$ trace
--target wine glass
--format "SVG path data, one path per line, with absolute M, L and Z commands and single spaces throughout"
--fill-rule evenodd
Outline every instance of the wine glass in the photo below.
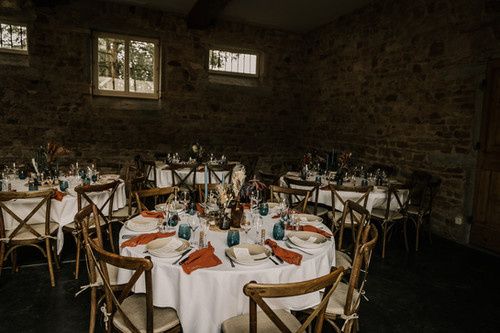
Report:
M 252 227 L 252 221 L 251 217 L 250 219 L 246 217 L 240 222 L 240 226 L 245 232 L 245 243 L 248 243 L 248 233 Z
M 255 243 L 258 244 L 262 245 L 261 242 L 261 231 L 263 227 L 263 221 L 262 216 L 258 215 L 254 215 L 253 220 L 253 225 L 255 226 L 256 232 L 256 236 Z
M 258 210 L 258 206 L 260 201 L 261 201 L 261 192 L 257 190 L 253 190 L 251 193 L 250 197 L 251 201 L 251 209 L 252 213 L 253 213 Z
M 200 225 L 200 220 L 197 214 L 193 215 L 195 216 L 189 216 L 188 214 L 188 223 L 193 233 L 192 241 L 191 242 L 192 246 L 196 246 L 197 241 L 196 240 L 195 234 Z

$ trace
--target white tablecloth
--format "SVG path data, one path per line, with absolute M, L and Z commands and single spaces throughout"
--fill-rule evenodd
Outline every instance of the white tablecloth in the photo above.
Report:
M 166 169 L 167 165 L 160 163 L 156 163 L 156 171 L 157 187 L 167 187 L 173 185 L 172 178 L 172 172 L 170 169 Z M 196 175 L 195 184 L 204 184 L 204 170 L 197 170 Z M 191 168 L 187 167 L 184 169 L 180 169 L 176 170 L 180 177 L 185 178 L 191 170 Z M 223 177 L 228 177 L 229 171 L 215 171 L 218 177 L 222 180 Z M 186 184 L 193 185 L 193 175 L 191 174 L 186 180 Z M 211 179 L 211 183 L 219 183 L 212 175 Z M 147 179 L 154 180 L 154 176 L 151 172 Z M 176 178 L 176 184 L 180 181 Z
M 226 242 L 227 232 L 209 231 L 207 238 L 215 248 L 215 253 L 223 261 L 221 265 L 206 269 L 199 269 L 187 276 L 179 265 L 172 265 L 173 259 L 168 259 L 152 257 L 154 265 L 152 273 L 153 293 L 153 302 L 156 307 L 171 307 L 177 310 L 184 332 L 192 333 L 211 332 L 220 332 L 222 322 L 231 317 L 249 312 L 249 300 L 243 293 L 243 286 L 253 280 L 264 283 L 280 283 L 297 282 L 312 279 L 329 273 L 331 266 L 335 264 L 335 248 L 333 239 L 321 250 L 311 250 L 317 254 L 311 256 L 304 254 L 301 266 L 292 265 L 284 263 L 277 266 L 268 259 L 258 266 L 243 266 L 235 263 L 236 267 L 232 268 L 223 251 L 227 248 Z M 292 310 L 301 310 L 317 305 L 320 301 L 319 292 L 297 297 L 292 297 L 280 299 L 266 300 L 273 308 L 284 308 Z M 120 250 L 122 255 L 138 257 L 144 257 L 145 245 L 134 247 L 127 247 Z M 118 283 L 128 282 L 132 272 L 120 269 L 118 275 Z M 278 221 L 267 216 L 264 221 L 268 237 L 272 234 L 272 226 Z M 144 279 L 140 279 L 136 284 L 134 292 L 145 292 Z M 135 233 L 123 227 L 120 233 L 120 242 L 123 242 L 122 235 Z M 256 236 L 255 229 L 249 231 L 249 240 L 253 241 Z M 245 234 L 241 230 L 240 237 L 242 244 L 245 239 Z M 279 245 L 285 247 L 282 241 L 278 241 Z
M 368 197 L 366 209 L 371 212 L 373 208 L 379 208 L 386 209 L 388 196 L 387 189 L 375 187 L 369 195 Z M 332 207 L 332 194 L 330 190 L 320 189 L 318 195 L 318 203 Z M 338 191 L 339 194 L 344 201 L 350 200 L 355 201 L 362 197 L 363 193 L 346 191 Z M 396 197 L 392 196 L 391 199 L 390 206 L 391 210 L 397 210 L 399 207 Z M 335 209 L 342 212 L 344 208 L 340 200 L 335 200 Z M 403 203 L 408 195 L 408 190 L 402 190 L 400 194 L 400 198 Z M 280 185 L 288 188 L 282 176 L 280 180 Z M 342 186 L 354 186 L 354 184 L 350 182 L 345 182 Z M 308 189 L 305 187 L 292 185 L 293 188 L 301 188 Z M 310 200 L 315 200 L 315 192 L 313 198 Z M 360 181 L 356 182 L 359 186 Z M 328 185 L 326 183 L 321 186 Z
M 74 221 L 74 217 L 78 210 L 77 197 L 74 187 L 80 184 L 79 178 L 71 178 L 69 182 L 70 186 L 68 193 L 61 201 L 52 198 L 51 202 L 50 217 L 52 221 L 59 223 L 57 250 L 59 254 L 63 248 L 64 239 L 62 231 L 62 227 Z M 40 202 L 41 198 L 34 198 L 32 199 L 13 200 L 6 203 L 6 206 L 21 218 L 25 218 L 35 207 Z M 123 207 L 127 204 L 125 187 L 123 181 L 118 187 L 114 195 L 113 210 L 119 209 Z M 88 195 L 94 202 L 100 208 L 109 197 L 109 192 L 102 192 L 100 193 L 89 193 Z M 16 228 L 18 224 L 10 214 L 3 212 L 3 216 L 6 230 L 11 230 Z M 12 181 L 12 189 L 18 191 L 27 191 L 28 187 L 24 185 L 28 181 L 16 179 Z M 35 221 L 45 221 L 45 206 L 38 210 L 36 214 L 31 218 Z M 107 213 L 107 204 L 102 212 Z

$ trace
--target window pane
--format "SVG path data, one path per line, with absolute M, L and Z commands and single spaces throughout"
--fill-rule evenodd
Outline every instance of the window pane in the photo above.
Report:
M 0 23 L 0 48 L 6 49 L 19 50 L 27 51 L 27 30 L 26 26 Z
M 125 65 L 125 44 L 124 40 L 109 38 L 98 38 L 98 81 L 99 89 L 101 90 L 124 91 Z
M 154 66 L 155 44 L 150 42 L 135 41 L 131 41 L 129 48 L 129 88 L 131 92 L 148 93 L 154 93 Z
M 209 70 L 213 71 L 224 72 L 247 74 L 252 75 L 257 75 L 257 55 L 253 54 L 231 52 L 219 50 L 209 50 Z

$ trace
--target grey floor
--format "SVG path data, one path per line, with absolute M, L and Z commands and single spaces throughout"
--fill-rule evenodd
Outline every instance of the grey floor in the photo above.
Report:
M 386 259 L 382 260 L 378 251 L 372 263 L 367 289 L 368 302 L 361 303 L 360 328 L 362 332 L 500 332 L 500 289 L 498 281 L 500 276 L 500 258 L 435 237 L 432 244 L 424 241 L 422 251 L 406 253 L 396 234 L 390 245 Z M 86 332 L 88 328 L 88 310 L 89 294 L 85 293 L 75 299 L 74 294 L 86 279 L 85 274 L 78 282 L 72 278 L 73 263 L 65 263 L 57 274 L 57 287 L 50 288 L 47 266 L 25 266 L 17 273 L 12 273 L 9 268 L 4 269 L 0 278 L 0 332 Z M 36 254 L 27 249 L 19 255 L 20 264 L 36 262 Z M 72 259 L 71 240 L 68 238 L 63 259 Z M 324 331 L 331 331 L 326 326 Z

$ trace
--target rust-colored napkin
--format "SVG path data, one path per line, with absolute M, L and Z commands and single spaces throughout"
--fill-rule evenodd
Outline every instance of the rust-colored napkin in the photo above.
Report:
M 332 234 L 326 231 L 320 229 L 311 225 L 301 225 L 297 231 L 305 231 L 317 233 L 322 235 L 328 238 L 332 238 Z M 287 229 L 288 230 L 297 230 L 292 226 L 288 226 Z
M 156 239 L 163 238 L 171 237 L 171 236 L 175 235 L 175 231 L 172 232 L 164 233 L 157 232 L 157 233 L 142 234 L 132 238 L 126 241 L 121 244 L 121 247 L 134 247 L 138 245 L 142 245 L 147 244 L 152 241 Z
M 205 210 L 201 204 L 200 203 L 196 203 L 196 209 L 199 214 L 203 215 L 205 211 Z
M 151 218 L 163 218 L 165 217 L 165 213 L 164 212 L 146 211 L 142 211 L 141 214 L 142 217 Z
M 288 250 L 278 246 L 276 242 L 268 238 L 265 242 L 266 245 L 270 246 L 275 256 L 276 256 L 290 264 L 301 265 L 302 255 L 293 251 Z
M 214 254 L 215 250 L 211 244 L 211 242 L 208 242 L 208 247 L 200 249 L 190 254 L 188 258 L 182 266 L 185 273 L 189 274 L 194 271 L 200 268 L 207 268 L 216 266 L 221 264 L 223 262 Z
M 66 194 L 58 190 L 57 189 L 54 193 L 53 198 L 59 201 L 62 201 L 64 197 Z

